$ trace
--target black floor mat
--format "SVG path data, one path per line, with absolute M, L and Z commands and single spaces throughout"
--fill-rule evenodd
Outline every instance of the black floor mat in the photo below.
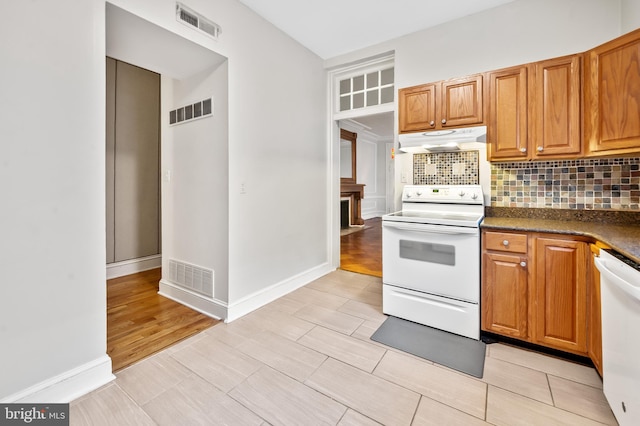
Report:
M 479 378 L 483 377 L 486 344 L 484 342 L 475 340 L 409 321 L 390 316 L 370 338 L 373 340 L 414 355 Z

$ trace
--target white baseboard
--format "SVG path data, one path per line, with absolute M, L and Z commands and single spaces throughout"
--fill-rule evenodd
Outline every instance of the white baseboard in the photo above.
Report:
M 0 402 L 5 403 L 68 403 L 106 384 L 115 379 L 115 377 L 112 373 L 112 367 L 111 358 L 106 354 L 97 359 L 39 383 L 31 387 L 10 396 L 4 399 Z
M 227 306 L 226 302 L 206 297 L 174 284 L 164 279 L 160 279 L 158 294 L 168 298 L 206 315 L 216 319 L 224 319 L 227 315 Z
M 282 281 L 260 291 L 247 296 L 229 305 L 227 315 L 224 322 L 231 322 L 305 285 L 335 270 L 329 263 L 325 263 L 283 281 Z
M 160 254 L 146 257 L 108 264 L 106 266 L 106 273 L 107 279 L 110 279 L 128 275 L 152 269 L 159 268 L 162 266 L 162 255 Z
M 235 320 L 317 279 L 335 270 L 329 263 L 325 263 L 245 297 L 230 305 L 217 299 L 210 299 L 201 295 L 183 288 L 163 279 L 160 283 L 159 294 L 191 308 L 208 316 L 218 319 L 222 319 L 227 323 Z
M 386 214 L 385 212 L 381 211 L 375 211 L 373 212 L 369 212 L 365 214 L 363 211 L 362 216 L 362 217 L 364 220 L 373 219 L 371 218 L 381 217 Z

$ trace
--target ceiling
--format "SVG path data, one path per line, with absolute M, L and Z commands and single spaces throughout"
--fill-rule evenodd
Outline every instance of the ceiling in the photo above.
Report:
M 322 58 L 326 59 L 376 44 L 450 21 L 507 3 L 514 0 L 406 0 L 382 1 L 360 0 L 239 0 L 244 4 Z
M 394 131 L 394 112 L 386 112 L 378 114 L 362 116 L 344 120 L 353 124 L 357 127 L 361 127 L 366 131 L 375 135 L 382 140 L 392 138 Z
M 382 1 L 360 0 L 238 0 L 323 59 L 331 58 L 470 15 L 514 1 L 515 0 L 406 0 Z M 390 112 L 382 114 L 352 118 L 352 122 L 383 139 L 392 138 L 394 131 L 394 113 Z
M 106 5 L 106 55 L 179 80 L 190 77 L 206 69 L 216 69 L 226 58 L 182 37 L 143 19 L 107 2 Z

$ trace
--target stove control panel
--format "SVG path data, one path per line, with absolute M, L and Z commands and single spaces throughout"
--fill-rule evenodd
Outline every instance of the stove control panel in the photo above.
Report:
M 406 185 L 403 190 L 402 202 L 447 203 L 478 204 L 483 204 L 482 186 L 478 185 Z

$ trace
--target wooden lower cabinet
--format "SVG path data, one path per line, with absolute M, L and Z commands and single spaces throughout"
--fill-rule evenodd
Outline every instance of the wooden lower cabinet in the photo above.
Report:
M 591 252 L 589 263 L 590 272 L 590 276 L 587 297 L 588 301 L 587 310 L 587 340 L 588 354 L 597 370 L 602 377 L 602 337 L 601 314 L 601 302 L 600 279 L 600 275 L 599 271 L 595 265 L 594 257 L 598 256 L 601 246 L 598 242 L 597 244 L 590 244 Z
M 554 238 L 543 238 L 537 237 L 535 241 L 535 293 L 533 342 L 547 346 L 579 354 L 587 354 L 587 262 L 588 244 L 582 241 Z
M 496 252 L 486 252 L 483 260 L 484 276 L 484 283 L 482 295 L 482 329 L 520 339 L 527 339 L 527 315 L 528 311 L 527 280 L 526 264 L 522 266 L 523 261 L 521 256 Z
M 587 333 L 587 285 L 591 276 L 589 265 L 589 244 L 579 237 L 538 233 L 526 233 L 526 250 L 520 248 L 514 253 L 512 241 L 522 241 L 523 233 L 483 231 L 482 314 L 481 326 L 483 330 L 583 356 L 588 356 Z M 504 250 L 491 241 L 505 241 Z

